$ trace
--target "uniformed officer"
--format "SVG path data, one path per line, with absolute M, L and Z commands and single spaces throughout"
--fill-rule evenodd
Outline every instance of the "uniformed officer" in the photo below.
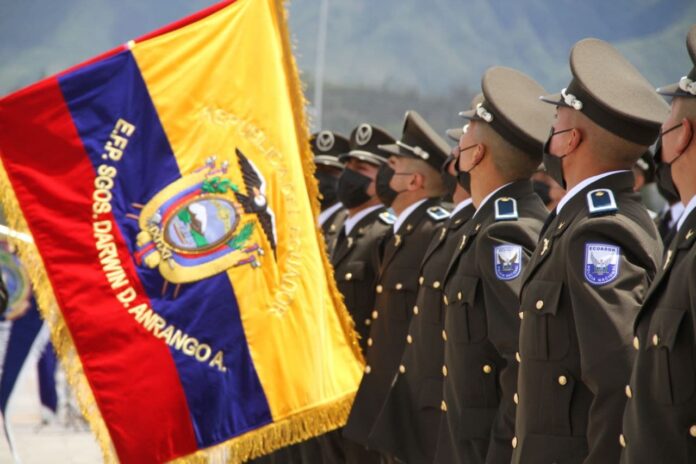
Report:
M 334 235 L 339 229 L 337 224 L 345 218 L 346 212 L 337 197 L 337 181 L 343 169 L 343 165 L 337 158 L 349 151 L 349 139 L 339 134 L 328 130 L 324 130 L 311 135 L 310 145 L 314 155 L 314 160 L 316 167 L 315 176 L 318 180 L 321 197 L 320 202 L 321 211 L 318 218 L 319 225 L 323 231 L 327 244 L 334 240 Z
M 632 189 L 634 182 L 631 167 L 653 142 L 667 113 L 667 105 L 633 66 L 608 43 L 595 39 L 586 39 L 577 43 L 571 51 L 570 62 L 573 80 L 561 93 L 543 98 L 557 107 L 556 118 L 544 149 L 544 164 L 549 174 L 568 191 L 550 217 L 523 277 L 521 293 L 520 359 L 514 463 L 618 463 L 621 448 L 618 439 L 625 400 L 624 390 L 629 378 L 634 354 L 631 326 L 647 289 L 659 266 L 663 249 L 656 229 L 639 197 Z
M 386 164 L 388 154 L 379 149 L 377 145 L 394 143 L 395 139 L 382 129 L 364 122 L 353 130 L 350 137 L 350 152 L 339 157 L 345 167 L 338 180 L 337 197 L 346 209 L 347 213 L 344 220 L 336 224 L 339 228 L 335 242 L 330 245 L 331 253 L 330 258 L 334 268 L 334 275 L 340 291 L 344 297 L 346 306 L 354 320 L 356 329 L 360 337 L 361 349 L 365 350 L 372 320 L 371 315 L 374 308 L 375 291 L 379 262 L 378 249 L 382 239 L 392 228 L 395 218 L 393 214 L 388 212 L 377 196 L 376 189 L 376 177 L 380 166 Z
M 453 198 L 456 206 L 438 234 L 432 237 L 420 267 L 419 286 L 415 304 L 419 309 L 419 315 L 411 319 L 401 363 L 405 369 L 392 386 L 369 437 L 369 446 L 410 464 L 433 462 L 441 411 L 442 387 L 441 370 L 443 354 L 443 312 L 442 277 L 455 248 L 459 243 L 462 229 L 473 214 L 474 208 L 468 191 L 456 182 L 454 163 L 458 154 L 458 145 L 448 157 L 443 166 L 443 173 L 451 177 L 455 183 Z M 451 129 L 446 133 L 458 142 L 463 129 Z
M 544 89 L 523 73 L 509 68 L 493 67 L 485 73 L 482 80 L 484 100 L 473 110 L 460 113 L 470 120 L 468 130 L 461 137 L 458 164 L 460 182 L 470 188 L 476 212 L 467 225 L 444 274 L 445 325 L 443 336 L 446 340 L 440 376 L 443 380 L 442 424 L 440 428 L 435 463 L 509 463 L 512 451 L 511 444 L 515 411 L 513 397 L 516 388 L 517 370 L 518 294 L 521 273 L 537 243 L 539 232 L 548 213 L 543 203 L 533 190 L 530 177 L 540 163 L 543 142 L 554 111 L 534 98 Z
M 419 266 L 426 251 L 426 246 L 438 228 L 449 215 L 435 200 L 444 193 L 441 176 L 439 171 L 449 151 L 447 144 L 416 111 L 408 111 L 406 115 L 401 139 L 394 144 L 383 145 L 379 147 L 389 153 L 388 164 L 381 167 L 377 177 L 377 192 L 384 205 L 392 207 L 397 217 L 391 234 L 384 241 L 379 275 L 375 289 L 377 295 L 374 307 L 366 357 L 365 373 L 362 380 L 344 432 L 347 438 L 364 445 L 368 445 L 368 436 L 386 396 L 395 373 L 405 370 L 399 364 L 404 347 L 410 319 L 418 307 L 414 306 L 418 286 Z
M 660 169 L 665 179 L 674 186 L 686 208 L 676 226 L 676 234 L 667 251 L 663 265 L 651 286 L 635 322 L 633 343 L 636 359 L 630 383 L 624 388 L 627 401 L 620 441 L 624 447 L 621 462 L 625 464 L 683 464 L 696 462 L 696 314 L 696 289 L 693 284 L 696 266 L 696 136 L 696 25 L 691 28 L 687 38 L 687 47 L 694 65 L 689 74 L 678 83 L 657 90 L 660 94 L 673 97 L 670 117 L 662 125 L 662 153 Z
M 379 267 L 379 249 L 384 236 L 390 234 L 395 218 L 381 203 L 376 192 L 376 177 L 380 166 L 386 164 L 388 154 L 379 149 L 378 145 L 394 143 L 395 139 L 383 129 L 363 122 L 351 132 L 349 152 L 338 157 L 345 167 L 338 180 L 337 198 L 346 209 L 346 216 L 335 222 L 338 231 L 329 234 L 333 241 L 329 243 L 330 255 L 338 288 L 344 297 L 344 302 L 355 324 L 361 349 L 365 352 L 375 301 L 375 289 Z M 378 463 L 381 458 L 379 454 L 342 437 L 340 429 L 319 438 L 322 449 L 322 463 Z

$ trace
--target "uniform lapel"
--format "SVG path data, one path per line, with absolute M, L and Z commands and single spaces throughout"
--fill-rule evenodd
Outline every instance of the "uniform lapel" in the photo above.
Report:
M 436 235 L 430 243 L 420 267 L 422 269 L 425 264 L 428 260 L 447 240 L 447 238 L 458 231 L 474 213 L 474 207 L 470 204 L 459 211 L 448 219 L 443 227 L 440 228 Z
M 366 227 L 373 223 L 384 210 L 380 208 L 368 214 L 358 222 L 347 236 L 334 250 L 332 258 L 333 265 L 336 266 L 347 257 L 360 239 L 364 236 Z M 345 231 L 345 226 L 343 223 L 342 225 Z
M 401 225 L 398 231 L 393 234 L 388 240 L 385 246 L 384 255 L 382 259 L 380 273 L 384 271 L 403 245 L 407 237 L 412 234 L 424 218 L 427 208 L 435 204 L 434 200 L 429 199 L 424 202 L 413 211 Z

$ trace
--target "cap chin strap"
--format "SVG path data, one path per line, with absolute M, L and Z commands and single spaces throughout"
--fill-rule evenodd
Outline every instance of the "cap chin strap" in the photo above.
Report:
M 575 95 L 568 93 L 566 88 L 561 89 L 561 94 L 564 100 L 565 104 L 571 107 L 576 110 L 580 111 L 583 106 L 582 100 L 581 102 Z
M 400 141 L 396 141 L 396 144 L 400 147 L 412 152 L 413 154 L 422 159 L 425 160 L 429 159 L 430 156 L 429 153 L 418 146 L 413 147 L 406 144 Z
M 681 90 L 690 94 L 696 96 L 696 81 L 692 80 L 687 76 L 683 76 L 680 80 L 678 85 Z

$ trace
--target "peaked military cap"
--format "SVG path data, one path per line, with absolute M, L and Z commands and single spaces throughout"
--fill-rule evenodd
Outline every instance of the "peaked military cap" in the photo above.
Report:
M 343 169 L 343 165 L 339 160 L 339 156 L 349 151 L 349 142 L 347 138 L 337 133 L 328 130 L 324 130 L 312 135 L 310 139 L 311 148 L 314 154 L 314 158 L 315 164 L 327 166 L 336 168 Z
M 379 145 L 395 143 L 395 139 L 383 129 L 367 123 L 363 123 L 354 128 L 350 135 L 349 151 L 339 157 L 340 161 L 346 162 L 349 157 L 355 158 L 378 166 L 387 162 L 388 154 L 379 148 Z
M 693 65 L 692 69 L 687 75 L 682 77 L 679 82 L 662 87 L 657 89 L 657 92 L 665 96 L 692 97 L 696 97 L 696 24 L 693 24 L 688 34 L 686 40 L 687 49 Z
M 450 152 L 450 148 L 445 140 L 414 110 L 408 110 L 405 115 L 401 139 L 392 144 L 380 145 L 378 147 L 390 155 L 406 157 L 423 160 L 432 167 L 439 171 Z
M 627 59 L 611 45 L 599 39 L 589 38 L 580 41 L 574 45 L 570 55 L 570 65 L 573 78 L 570 84 L 559 93 L 540 97 L 544 101 L 559 106 L 569 107 L 581 112 L 601 127 L 626 140 L 642 145 L 651 145 L 658 136 L 662 122 L 667 118 L 668 106 L 665 101 L 656 94 L 653 87 Z
M 447 129 L 446 134 L 451 140 L 458 142 L 463 134 L 465 125 L 464 127 Z M 474 110 L 478 104 L 483 102 L 484 98 L 482 93 L 478 93 L 472 100 L 471 105 L 471 109 Z
M 538 99 L 539 92 L 544 92 L 543 87 L 527 75 L 517 70 L 505 67 L 492 67 L 485 72 L 482 79 L 483 101 L 477 103 L 474 109 L 460 113 L 461 116 L 467 119 L 486 122 L 502 137 L 514 146 L 531 155 L 537 156 L 542 153 L 543 145 L 548 136 L 549 130 L 553 123 L 554 113 L 553 109 L 541 103 Z

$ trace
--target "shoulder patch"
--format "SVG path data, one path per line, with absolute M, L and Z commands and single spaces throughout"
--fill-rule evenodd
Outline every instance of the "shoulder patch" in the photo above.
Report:
M 440 221 L 449 217 L 450 216 L 450 212 L 440 206 L 432 206 L 427 209 L 427 213 L 432 219 L 436 221 Z
M 494 206 L 495 208 L 495 221 L 513 220 L 517 220 L 519 216 L 518 217 L 517 201 L 513 198 L 507 197 L 503 197 L 495 200 Z
M 522 247 L 518 245 L 499 245 L 494 248 L 494 266 L 496 277 L 500 280 L 512 280 L 520 275 L 522 268 Z
M 392 213 L 389 211 L 385 211 L 381 213 L 380 213 L 378 217 L 384 223 L 388 225 L 392 225 L 394 224 L 396 220 L 396 216 Z
M 618 208 L 612 191 L 608 189 L 596 189 L 587 193 L 587 201 L 590 215 L 597 215 L 610 214 L 616 212 Z
M 609 244 L 599 243 L 585 243 L 584 276 L 588 283 L 598 286 L 612 282 L 619 274 L 619 270 L 621 250 L 618 246 Z

